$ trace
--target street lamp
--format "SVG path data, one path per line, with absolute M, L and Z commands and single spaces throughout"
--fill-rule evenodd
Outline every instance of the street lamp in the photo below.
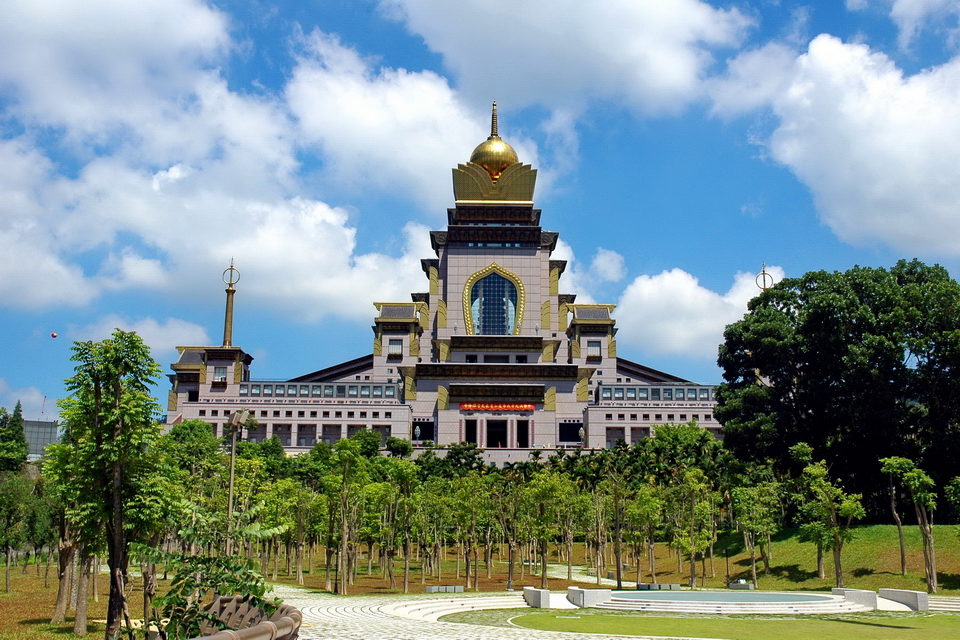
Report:
M 585 442 L 584 437 L 585 439 L 585 431 L 583 427 L 581 426 L 579 430 L 579 436 L 581 444 L 581 446 L 584 446 Z
M 419 442 L 420 438 L 421 430 L 419 426 L 416 426 L 414 430 L 414 439 Z
M 227 522 L 226 556 L 232 555 L 232 539 L 231 534 L 233 522 L 233 512 L 235 473 L 236 440 L 238 432 L 242 429 L 242 425 L 249 414 L 249 411 L 237 411 L 232 415 L 231 419 L 227 425 L 231 436 L 231 446 L 228 493 Z

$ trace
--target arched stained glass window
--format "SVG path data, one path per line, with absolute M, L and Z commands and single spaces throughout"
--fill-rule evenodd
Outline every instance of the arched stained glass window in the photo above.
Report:
M 516 286 L 508 279 L 494 272 L 477 281 L 472 287 L 470 295 L 470 306 L 475 334 L 496 335 L 508 335 L 513 334 L 517 319 L 518 294 Z

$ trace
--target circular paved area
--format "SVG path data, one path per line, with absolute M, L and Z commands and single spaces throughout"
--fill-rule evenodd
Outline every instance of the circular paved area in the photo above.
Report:
M 517 628 L 489 627 L 479 625 L 413 620 L 392 615 L 383 611 L 382 607 L 407 600 L 427 600 L 422 594 L 399 596 L 353 596 L 343 598 L 282 585 L 274 585 L 274 592 L 287 603 L 294 605 L 304 614 L 299 638 L 307 640 L 554 640 L 561 638 L 568 640 L 597 640 L 603 636 L 591 634 L 558 633 Z M 467 595 L 463 597 L 482 597 L 490 594 L 479 594 L 478 596 Z M 437 594 L 449 598 L 450 594 Z

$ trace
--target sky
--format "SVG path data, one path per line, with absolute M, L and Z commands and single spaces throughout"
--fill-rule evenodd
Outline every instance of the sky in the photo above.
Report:
M 742 318 L 762 264 L 777 279 L 917 258 L 960 274 L 960 0 L 894 0 L 705 2 L 700 0 L 457 0 L 264 0 L 205 2 L 198 0 L 5 0 L 0 37 L 0 407 L 22 402 L 26 419 L 56 419 L 74 340 L 102 340 L 116 328 L 138 331 L 167 375 L 178 345 L 221 344 L 225 296 L 221 274 L 233 259 L 239 272 L 233 342 L 252 354 L 255 379 L 287 379 L 372 352 L 373 301 L 403 301 L 427 286 L 418 261 L 432 256 L 427 231 L 443 228 L 453 199 L 451 172 L 489 134 L 490 104 L 497 101 L 501 136 L 539 171 L 535 198 L 544 228 L 561 233 L 555 257 L 569 261 L 560 287 L 584 302 L 617 303 L 618 355 L 703 384 L 722 381 L 715 359 L 725 325 Z M 165 400 L 168 381 L 161 379 L 156 393 Z

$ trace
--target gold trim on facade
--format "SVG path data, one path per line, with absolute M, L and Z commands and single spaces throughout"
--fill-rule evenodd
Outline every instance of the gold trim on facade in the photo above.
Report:
M 464 286 L 462 297 L 462 302 L 465 330 L 468 335 L 475 335 L 471 310 L 470 293 L 476 282 L 494 272 L 511 281 L 517 289 L 517 309 L 515 325 L 513 329 L 512 335 L 520 335 L 523 321 L 525 305 L 525 289 L 521 280 L 517 275 L 505 269 L 494 262 L 469 277 Z

